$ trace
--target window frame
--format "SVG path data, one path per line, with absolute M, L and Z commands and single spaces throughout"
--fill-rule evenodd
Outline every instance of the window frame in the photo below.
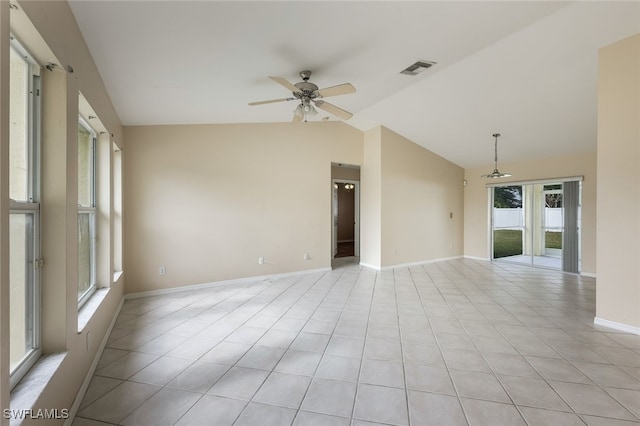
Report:
M 96 251 L 97 227 L 97 152 L 97 133 L 89 124 L 85 118 L 79 115 L 78 122 L 79 129 L 81 127 L 89 133 L 91 142 L 90 173 L 91 180 L 90 185 L 90 205 L 84 206 L 78 203 L 78 232 L 80 232 L 80 219 L 81 215 L 89 215 L 89 233 L 90 243 L 89 247 L 90 271 L 90 286 L 78 298 L 78 310 L 91 298 L 97 289 L 97 269 L 96 265 L 97 259 Z M 76 286 L 79 286 L 79 281 Z
M 9 215 L 32 215 L 31 242 L 32 264 L 29 270 L 31 279 L 25 290 L 26 296 L 25 317 L 27 329 L 27 338 L 30 344 L 26 354 L 9 374 L 9 385 L 12 390 L 41 356 L 41 289 L 40 268 L 44 265 L 40 255 L 40 229 L 41 163 L 40 159 L 41 151 L 41 82 L 40 75 L 41 67 L 24 46 L 11 33 L 10 38 L 10 48 L 22 58 L 27 65 L 28 83 L 26 88 L 27 102 L 27 124 L 28 129 L 26 133 L 27 143 L 27 200 L 9 200 Z

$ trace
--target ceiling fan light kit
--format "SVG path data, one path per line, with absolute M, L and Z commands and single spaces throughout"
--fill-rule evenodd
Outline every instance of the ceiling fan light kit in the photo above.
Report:
M 316 116 L 318 112 L 311 103 L 307 103 L 301 102 L 294 110 L 294 121 L 302 121 L 307 122 L 309 117 Z
M 494 168 L 493 172 L 489 174 L 483 175 L 480 177 L 492 178 L 496 179 L 497 178 L 509 177 L 512 175 L 508 173 L 503 173 L 499 172 L 497 163 L 498 159 L 497 148 L 497 142 L 499 137 L 501 136 L 500 133 L 495 133 L 492 135 L 495 139 L 494 146 L 494 154 L 495 152 L 494 161 Z
M 302 121 L 307 122 L 309 117 L 317 115 L 318 113 L 314 106 L 346 120 L 352 117 L 353 114 L 321 99 L 327 97 L 353 93 L 357 90 L 350 83 L 346 83 L 321 89 L 313 83 L 309 82 L 311 71 L 305 70 L 299 73 L 303 81 L 293 84 L 284 78 L 271 76 L 269 78 L 292 92 L 293 97 L 253 102 L 248 103 L 252 106 L 289 101 L 298 99 L 300 103 L 294 111 L 293 122 L 298 122 Z

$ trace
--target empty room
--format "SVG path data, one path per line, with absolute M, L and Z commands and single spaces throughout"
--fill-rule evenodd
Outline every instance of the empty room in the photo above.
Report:
M 1 0 L 0 15 L 0 425 L 197 425 L 640 425 L 640 3 L 632 1 L 163 1 Z

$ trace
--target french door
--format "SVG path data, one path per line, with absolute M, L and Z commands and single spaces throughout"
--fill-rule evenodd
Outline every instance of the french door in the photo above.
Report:
M 492 259 L 527 264 L 534 266 L 561 270 L 567 272 L 580 273 L 580 210 L 581 180 L 574 179 L 563 181 L 547 181 L 491 186 L 492 217 L 491 221 Z

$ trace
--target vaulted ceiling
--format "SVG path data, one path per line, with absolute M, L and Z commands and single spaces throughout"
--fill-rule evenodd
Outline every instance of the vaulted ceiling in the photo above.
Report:
M 465 168 L 493 163 L 493 133 L 500 132 L 500 161 L 515 161 L 596 150 L 597 68 L 598 48 L 640 32 L 640 3 L 607 1 L 564 2 L 546 1 L 408 1 L 283 1 L 85 1 L 69 2 L 119 116 L 124 125 L 283 122 L 291 121 L 295 101 L 248 107 L 250 101 L 289 97 L 287 90 L 267 77 L 281 76 L 293 83 L 300 81 L 299 71 L 312 70 L 311 80 L 322 88 L 350 81 L 358 92 L 326 100 L 355 114 L 347 123 L 363 130 L 381 124 Z M 399 72 L 419 59 L 437 62 L 435 66 L 414 77 Z M 316 119 L 336 119 L 323 112 Z

